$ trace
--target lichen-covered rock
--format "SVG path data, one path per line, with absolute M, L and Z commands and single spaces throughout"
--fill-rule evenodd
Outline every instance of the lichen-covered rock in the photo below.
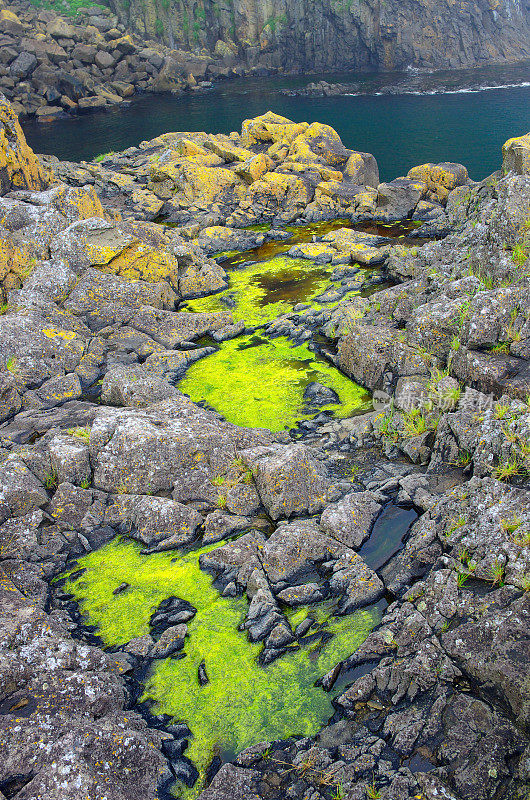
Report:
M 369 536 L 371 528 L 381 509 L 381 505 L 377 503 L 370 492 L 360 492 L 348 494 L 335 505 L 327 506 L 321 516 L 320 525 L 326 533 L 351 548 L 357 550 Z
M 426 185 L 423 181 L 401 178 L 397 178 L 392 181 L 387 183 L 381 183 L 377 188 L 378 192 L 377 201 L 377 217 L 386 221 L 394 221 L 408 218 L 412 215 L 418 203 L 425 195 Z
M 328 490 L 331 483 L 322 464 L 316 460 L 305 446 L 300 444 L 294 444 L 286 446 L 277 445 L 246 450 L 242 452 L 242 456 L 253 474 L 260 497 L 266 509 L 273 519 L 286 518 L 319 511 L 326 503 Z
M 437 164 L 428 163 L 411 168 L 407 174 L 407 178 L 425 183 L 427 188 L 426 199 L 441 203 L 445 203 L 450 192 L 459 186 L 465 185 L 468 181 L 468 173 L 466 167 L 460 164 L 445 162 Z
M 196 536 L 197 527 L 202 521 L 202 517 L 197 511 L 167 498 L 153 497 L 129 494 L 114 496 L 114 502 L 105 510 L 105 522 L 120 526 L 120 530 L 146 545 L 152 551 L 170 549 L 190 543 Z
M 250 445 L 270 442 L 270 435 L 265 431 L 240 429 L 235 426 L 220 421 L 216 414 L 198 409 L 189 399 L 179 393 L 175 398 L 153 405 L 144 411 L 120 410 L 107 410 L 94 420 L 91 431 L 90 444 L 91 457 L 95 467 L 94 484 L 106 491 L 136 493 L 174 489 L 174 499 L 181 501 L 203 498 L 205 502 L 216 505 L 218 489 L 210 480 L 231 467 L 235 458 L 234 450 L 241 450 Z
M 530 133 L 523 136 L 509 139 L 504 144 L 502 149 L 503 161 L 502 168 L 504 174 L 513 173 L 521 175 L 526 175 L 530 174 Z
M 46 188 L 52 179 L 52 175 L 44 168 L 27 144 L 16 115 L 4 96 L 0 93 L 0 196 L 17 189 L 41 190 Z

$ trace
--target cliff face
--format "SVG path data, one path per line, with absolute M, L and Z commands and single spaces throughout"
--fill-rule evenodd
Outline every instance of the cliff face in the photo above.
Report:
M 455 68 L 487 63 L 516 61 L 530 57 L 530 8 L 524 0 L 374 0 L 216 0 L 110 0 L 122 20 L 141 35 L 158 38 L 170 46 L 186 49 L 202 49 L 225 58 L 228 65 L 238 62 L 246 65 L 291 70 L 311 70 L 372 68 L 393 69 L 414 66 L 441 68 Z

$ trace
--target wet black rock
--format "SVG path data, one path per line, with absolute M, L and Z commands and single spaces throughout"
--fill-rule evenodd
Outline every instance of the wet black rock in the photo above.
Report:
M 303 398 L 307 407 L 312 408 L 317 408 L 326 405 L 339 403 L 339 396 L 335 391 L 317 382 L 310 382 L 304 391 Z

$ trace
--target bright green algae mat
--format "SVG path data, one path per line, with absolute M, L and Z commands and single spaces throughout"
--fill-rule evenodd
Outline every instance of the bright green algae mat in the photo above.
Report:
M 211 312 L 231 310 L 235 321 L 244 320 L 248 326 L 258 325 L 271 320 L 282 314 L 290 312 L 297 303 L 309 303 L 312 296 L 322 293 L 330 284 L 329 277 L 332 270 L 329 265 L 320 265 L 310 260 L 279 255 L 266 261 L 261 261 L 230 269 L 229 274 L 229 288 L 217 294 L 188 301 L 185 306 L 192 312 Z M 311 305 L 320 306 L 315 301 Z
M 303 393 L 309 383 L 316 381 L 334 390 L 339 398 L 339 403 L 324 406 L 319 410 L 332 410 L 340 417 L 348 417 L 369 407 L 370 395 L 322 357 L 312 351 L 304 344 L 295 346 L 285 337 L 270 339 L 254 335 L 239 337 L 221 344 L 219 350 L 192 365 L 177 386 L 195 402 L 204 402 L 224 416 L 229 422 L 248 427 L 262 427 L 275 431 L 292 428 L 298 421 L 315 417 L 315 411 L 308 412 L 304 406 Z
M 246 633 L 238 631 L 247 607 L 246 599 L 223 598 L 214 587 L 212 577 L 199 568 L 199 556 L 220 546 L 223 542 L 175 558 L 175 551 L 141 556 L 139 545 L 119 538 L 77 561 L 86 570 L 80 577 L 66 580 L 65 591 L 75 594 L 87 623 L 97 626 L 99 635 L 107 646 L 120 646 L 132 638 L 149 633 L 149 617 L 163 599 L 173 595 L 191 602 L 199 610 L 189 625 L 184 658 L 158 660 L 147 678 L 142 699 L 153 702 L 153 712 L 167 714 L 188 724 L 193 735 L 185 755 L 193 761 L 203 776 L 213 756 L 218 753 L 231 755 L 258 742 L 285 738 L 292 735 L 313 736 L 333 714 L 330 695 L 315 686 L 315 681 L 360 646 L 379 619 L 377 610 L 361 611 L 346 617 L 331 617 L 327 608 L 301 609 L 291 616 L 291 624 L 295 625 L 308 614 L 318 620 L 333 637 L 324 645 L 313 644 L 287 654 L 266 667 L 259 666 L 256 660 L 262 645 L 249 643 Z M 197 796 L 203 783 L 200 779 L 191 791 L 178 784 L 176 795 L 190 799 Z M 210 683 L 202 687 L 198 684 L 197 667 L 204 659 Z M 116 596 L 111 593 L 122 582 L 130 583 L 130 588 Z

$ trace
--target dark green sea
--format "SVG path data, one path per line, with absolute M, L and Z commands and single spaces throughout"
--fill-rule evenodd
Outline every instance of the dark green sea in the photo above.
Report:
M 272 110 L 296 121 L 321 121 L 336 128 L 348 148 L 374 153 L 378 161 L 382 180 L 406 174 L 411 166 L 429 161 L 457 161 L 466 165 L 472 178 L 481 179 L 500 167 L 500 147 L 507 138 L 524 134 L 530 130 L 530 67 L 529 63 L 506 67 L 494 67 L 456 72 L 310 75 L 296 77 L 239 79 L 218 83 L 211 89 L 175 97 L 168 95 L 145 95 L 133 101 L 129 107 L 88 115 L 63 119 L 47 124 L 28 122 L 24 127 L 29 143 L 36 152 L 56 154 L 61 159 L 80 161 L 108 151 L 119 151 L 168 131 L 199 131 L 228 133 L 240 129 L 242 120 Z M 279 90 L 296 88 L 319 79 L 349 84 L 349 94 L 331 97 L 286 96 Z

